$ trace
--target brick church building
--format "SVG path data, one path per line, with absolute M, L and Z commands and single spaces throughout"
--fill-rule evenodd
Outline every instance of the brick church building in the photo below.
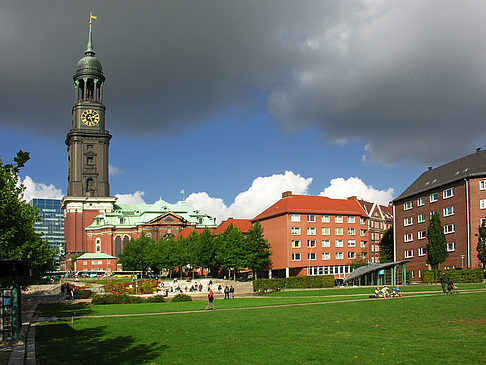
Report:
M 63 199 L 61 204 L 64 212 L 65 228 L 66 254 L 68 262 L 71 257 L 86 253 L 105 254 L 116 259 L 131 238 L 137 238 L 143 233 L 155 239 L 171 237 L 188 228 L 216 227 L 215 219 L 190 208 L 186 204 L 170 204 L 161 200 L 152 205 L 136 205 L 116 204 L 117 198 L 110 196 L 109 173 L 109 144 L 112 137 L 106 128 L 105 115 L 105 106 L 103 102 L 103 92 L 105 81 L 101 64 L 96 57 L 92 45 L 92 17 L 90 16 L 88 43 L 83 57 L 79 60 L 73 78 L 75 90 L 75 102 L 72 109 L 72 126 L 66 138 L 68 157 L 68 181 L 67 194 Z

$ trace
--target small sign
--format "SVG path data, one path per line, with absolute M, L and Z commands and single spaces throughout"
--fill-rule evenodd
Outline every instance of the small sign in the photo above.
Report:
M 4 297 L 3 300 L 3 306 L 11 306 L 11 297 Z
M 385 274 L 385 270 L 384 269 L 380 269 L 382 270 L 379 270 L 378 274 L 380 275 L 384 275 Z

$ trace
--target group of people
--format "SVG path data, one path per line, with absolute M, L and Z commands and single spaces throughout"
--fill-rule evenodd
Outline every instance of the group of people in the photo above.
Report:
M 71 301 L 75 299 L 75 295 L 74 286 L 71 286 L 69 283 L 65 282 L 61 285 L 61 293 L 67 293 L 67 298 L 71 300 Z
M 202 292 L 203 288 L 203 286 L 200 282 L 199 284 L 196 282 L 190 286 L 186 285 L 183 288 L 182 286 L 177 284 L 177 281 L 174 281 L 175 285 L 165 284 L 162 280 L 158 280 L 158 286 L 157 284 L 158 290 L 162 292 L 164 296 L 168 296 L 170 292 L 171 293 L 185 293 Z
M 392 288 L 392 290 L 390 293 L 389 287 L 385 285 L 384 287 L 380 289 L 380 287 L 376 287 L 375 294 L 375 298 L 385 298 L 396 297 L 400 297 L 403 295 L 402 294 L 398 286 Z
M 455 287 L 454 283 L 448 276 L 446 272 L 447 271 L 442 271 L 442 274 L 440 279 L 442 288 L 444 294 L 450 294 L 455 293 L 456 288 Z
M 235 290 L 233 286 L 226 286 L 223 291 L 222 285 L 218 285 L 218 291 L 223 294 L 224 292 L 224 299 L 234 299 L 234 296 Z M 212 287 L 208 286 L 208 303 L 204 310 L 208 310 L 210 306 L 213 310 L 215 310 L 214 301 L 214 293 L 211 288 Z

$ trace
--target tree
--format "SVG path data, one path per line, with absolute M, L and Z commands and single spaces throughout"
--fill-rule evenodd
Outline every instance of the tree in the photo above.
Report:
M 131 239 L 129 243 L 123 248 L 123 252 L 119 256 L 119 262 L 122 266 L 124 270 L 129 270 L 146 271 L 150 268 L 153 261 L 152 257 L 153 255 L 155 245 L 153 240 L 149 238 L 143 233 L 137 240 Z
M 478 237 L 477 252 L 478 252 L 477 256 L 483 265 L 483 267 L 486 266 L 486 219 L 484 219 L 482 223 L 478 228 L 478 233 L 475 235 Z
M 246 266 L 244 261 L 245 253 L 245 247 L 243 234 L 241 232 L 238 227 L 233 226 L 231 223 L 225 230 L 225 231 L 217 236 L 216 241 L 218 241 L 218 248 L 216 256 L 217 260 L 221 263 L 221 267 L 229 270 L 234 269 L 234 275 L 236 280 L 236 271 L 240 268 Z
M 257 221 L 248 231 L 245 238 L 246 248 L 245 261 L 242 266 L 250 268 L 253 271 L 255 280 L 257 277 L 257 271 L 259 271 L 269 267 L 271 264 L 270 255 L 271 257 L 270 245 L 264 237 L 264 230 L 260 223 Z
M 43 240 L 41 236 L 35 233 L 34 228 L 34 223 L 40 219 L 37 209 L 32 207 L 23 200 L 23 191 L 26 189 L 19 182 L 18 174 L 21 169 L 29 159 L 29 153 L 20 150 L 14 159 L 15 164 L 3 164 L 0 159 L 0 259 L 13 259 L 26 260 L 34 278 L 41 276 L 46 272 L 54 269 L 54 252 L 50 250 L 48 242 Z
M 447 248 L 447 244 L 443 228 L 440 221 L 439 213 L 437 212 L 433 214 L 429 224 L 427 232 L 427 236 L 428 242 L 426 246 L 427 256 L 427 263 L 432 266 L 435 270 L 435 283 L 437 283 L 437 273 L 439 264 L 444 262 L 449 255 Z
M 380 247 L 380 263 L 382 263 L 393 262 L 394 258 L 394 242 L 393 235 L 394 237 L 393 228 L 394 227 L 390 227 L 384 234 L 381 240 L 379 245 Z

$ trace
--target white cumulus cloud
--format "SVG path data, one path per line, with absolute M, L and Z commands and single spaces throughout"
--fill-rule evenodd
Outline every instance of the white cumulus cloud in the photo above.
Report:
M 57 199 L 62 199 L 63 195 L 61 189 L 56 187 L 52 184 L 47 185 L 43 183 L 38 183 L 34 182 L 30 176 L 26 176 L 22 182 L 25 188 L 24 194 L 24 199 L 28 202 L 34 198 Z
M 109 177 L 119 175 L 123 173 L 123 171 L 117 167 L 111 164 L 109 164 Z
M 115 197 L 117 197 L 117 203 L 120 204 L 145 204 L 145 202 L 143 199 L 145 192 L 141 191 L 136 191 L 135 193 L 131 194 L 130 193 L 126 194 L 115 194 Z
M 194 209 L 198 209 L 203 212 L 213 217 L 217 218 L 218 223 L 230 217 L 237 218 L 253 218 L 281 198 L 282 191 L 291 191 L 295 194 L 307 194 L 309 186 L 312 182 L 313 178 L 305 178 L 288 170 L 284 174 L 275 174 L 271 176 L 256 178 L 247 191 L 242 192 L 237 195 L 234 201 L 230 206 L 226 206 L 222 199 L 210 197 L 207 193 L 203 192 L 191 194 L 186 200 L 187 204 Z
M 376 202 L 383 205 L 387 205 L 393 198 L 394 188 L 389 188 L 386 190 L 378 190 L 366 184 L 358 177 L 351 177 L 347 179 L 341 178 L 335 178 L 330 181 L 330 185 L 323 190 L 319 195 L 337 199 L 345 199 L 351 196 L 355 196 L 359 199 L 362 199 L 371 202 Z

